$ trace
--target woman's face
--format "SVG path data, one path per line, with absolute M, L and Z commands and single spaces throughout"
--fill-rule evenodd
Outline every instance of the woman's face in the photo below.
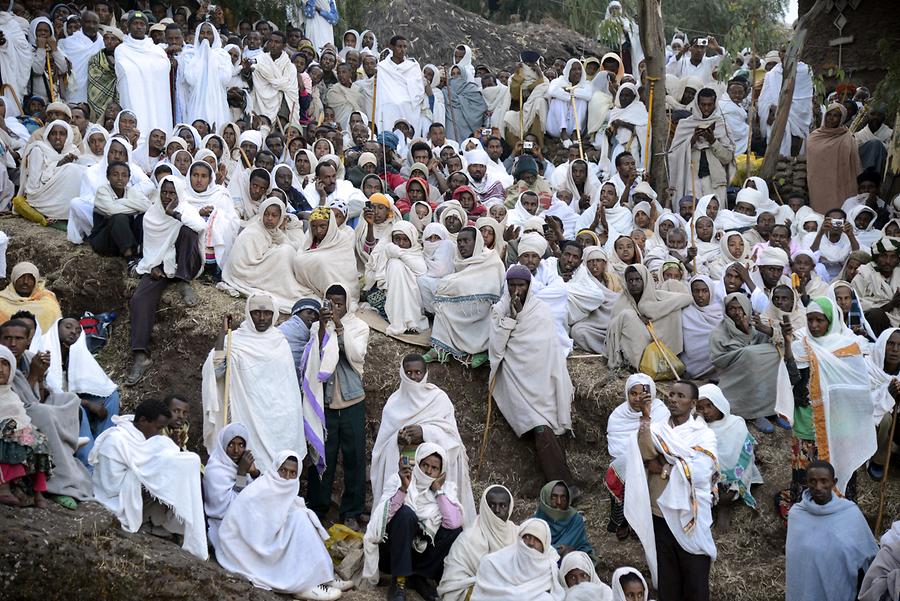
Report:
M 205 168 L 199 165 L 190 170 L 190 181 L 192 189 L 197 193 L 206 191 L 209 186 L 211 178 L 210 172 Z
M 425 193 L 424 189 L 420 183 L 413 181 L 408 186 L 408 192 L 409 200 L 413 203 L 423 201 L 425 200 Z M 463 204 L 463 205 L 465 209 L 465 205 Z
M 325 155 L 330 153 L 331 149 L 329 144 L 327 140 L 321 139 L 314 144 L 313 149 L 314 154 L 317 159 L 321 159 Z
M 650 226 L 650 217 L 643 211 L 637 211 L 634 216 L 635 225 L 641 228 L 645 229 Z
M 863 211 L 858 214 L 854 220 L 856 227 L 861 230 L 866 230 L 869 226 L 873 218 L 872 214 L 867 211 Z
M 623 109 L 628 106 L 635 100 L 635 95 L 633 91 L 629 88 L 621 88 L 619 94 L 620 104 Z
M 604 281 L 605 272 L 607 267 L 607 260 L 596 258 L 598 259 L 589 259 L 587 262 L 587 268 L 590 274 L 599 281 Z
M 493 205 L 489 210 L 489 215 L 501 224 L 506 217 L 507 213 L 507 209 L 502 205 Z
M 697 236 L 701 241 L 710 242 L 714 232 L 714 225 L 712 220 L 707 217 L 701 217 L 697 222 L 695 227 Z
M 108 162 L 125 162 L 128 158 L 128 153 L 124 145 L 119 140 L 111 142 L 107 155 Z
M 209 150 L 213 152 L 217 159 L 221 159 L 223 152 L 222 144 L 218 138 L 213 137 L 207 140 L 206 147 Z
M 660 223 L 658 228 L 660 236 L 663 241 L 667 240 L 668 234 L 670 230 L 674 227 L 674 224 L 670 221 L 667 220 Z
M 237 140 L 236 134 L 233 126 L 228 126 L 223 131 L 222 136 L 229 148 L 234 148 L 236 144 Z
M 674 280 L 682 280 L 682 273 L 680 269 L 675 266 L 671 266 L 663 271 L 663 281 Z
M 635 259 L 635 251 L 634 242 L 629 238 L 621 237 L 614 243 L 614 249 L 617 255 L 624 263 L 629 264 Z
M 818 229 L 818 224 L 815 220 L 811 220 L 803 223 L 803 230 L 808 233 L 812 232 L 816 232 Z
M 93 133 L 88 139 L 88 144 L 92 154 L 97 155 L 101 155 L 105 146 L 106 138 L 102 134 L 98 133 Z
M 356 35 L 351 32 L 346 32 L 343 39 L 344 47 L 351 48 L 356 48 L 357 39 Z
M 311 166 L 309 158 L 306 153 L 298 153 L 295 157 L 295 167 L 299 175 L 309 175 L 311 172 Z
M 178 131 L 178 135 L 186 141 L 188 147 L 187 151 L 193 154 L 196 149 L 195 144 L 193 133 L 191 130 L 185 127 Z M 122 123 L 120 119 L 120 125 Z
M 591 576 L 582 570 L 577 568 L 574 568 L 565 575 L 565 581 L 568 588 L 570 588 L 585 582 L 590 582 Z
M 173 161 L 173 163 L 178 170 L 182 175 L 186 175 L 190 166 L 192 159 L 191 155 L 186 151 L 180 151 L 175 154 Z
M 856 275 L 860 266 L 861 266 L 861 262 L 853 258 L 847 260 L 845 271 L 845 279 L 851 282 Z
M 613 208 L 618 200 L 615 186 L 608 183 L 601 186 L 600 198 L 605 208 Z
M 900 224 L 897 223 L 897 221 L 890 221 L 885 228 L 885 234 L 890 237 L 900 237 Z
M 723 419 L 724 415 L 714 406 L 710 400 L 702 396 L 698 401 L 696 407 L 697 413 L 701 415 L 708 424 Z
M 743 237 L 737 233 L 728 238 L 727 247 L 729 252 L 733 258 L 738 258 L 743 255 L 745 247 Z
M 444 224 L 449 233 L 458 233 L 462 228 L 462 223 L 460 219 L 454 214 L 446 217 Z
M 803 254 L 797 256 L 793 261 L 793 268 L 794 272 L 802 276 L 811 272 L 815 266 L 814 261 L 809 257 Z
M 275 205 L 269 205 L 263 213 L 263 224 L 266 229 L 271 230 L 277 228 L 281 221 L 281 217 L 282 213 L 280 208 Z
M 582 77 L 583 70 L 582 66 L 580 62 L 574 62 L 571 66 L 568 79 L 571 84 L 578 84 Z
M 385 222 L 389 214 L 389 207 L 385 206 L 385 205 L 377 203 L 373 205 L 374 217 L 374 222 L 377 224 L 381 224 Z
M 417 216 L 420 220 L 424 220 L 429 214 L 430 207 L 427 206 L 425 202 L 419 202 L 414 204 L 414 210 Z
M 493 249 L 494 245 L 495 237 L 493 228 L 489 226 L 484 226 L 480 228 L 483 239 L 485 248 Z
M 842 117 L 842 112 L 836 108 L 829 111 L 825 114 L 824 121 L 824 127 L 829 128 L 836 128 L 841 125 Z
M 733 299 L 727 304 L 726 309 L 726 315 L 736 324 L 740 324 L 745 314 L 744 310 L 738 301 Z
M 473 195 L 469 192 L 465 192 L 460 195 L 459 200 L 461 205 L 466 212 L 472 211 L 475 207 L 475 199 Z
M 715 197 L 708 202 L 706 213 L 710 218 L 710 219 L 715 220 L 720 208 L 719 202 Z
M 392 240 L 393 244 L 403 249 L 407 249 L 411 248 L 411 242 L 409 238 L 403 233 L 396 232 L 392 234 Z

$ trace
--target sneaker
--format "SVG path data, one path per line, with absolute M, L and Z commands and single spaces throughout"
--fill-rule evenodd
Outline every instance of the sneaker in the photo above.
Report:
M 764 417 L 760 417 L 753 420 L 753 424 L 757 430 L 764 434 L 770 434 L 774 432 L 774 427 L 770 421 Z
M 774 416 L 772 420 L 776 426 L 786 430 L 792 430 L 792 425 L 781 416 Z
M 430 580 L 423 576 L 414 575 L 407 578 L 407 585 L 421 596 L 424 601 L 438 601 L 437 588 Z
M 387 601 L 406 601 L 406 589 L 405 578 L 401 579 L 394 578 L 388 588 L 386 597 Z
M 471 356 L 470 365 L 470 369 L 475 369 L 489 361 L 489 357 L 487 352 L 481 352 Z
M 296 594 L 295 599 L 305 601 L 334 601 L 340 598 L 343 595 L 341 591 L 326 584 L 321 584 L 319 585 Z
M 883 480 L 885 473 L 884 467 L 878 464 L 873 461 L 870 461 L 866 471 L 869 477 L 873 480 L 877 482 L 881 482 Z
M 329 586 L 337 589 L 343 592 L 349 591 L 355 587 L 353 581 L 347 580 L 336 579 L 326 584 Z

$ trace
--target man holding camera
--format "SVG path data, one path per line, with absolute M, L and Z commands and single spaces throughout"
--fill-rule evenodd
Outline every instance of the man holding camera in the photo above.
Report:
M 713 72 L 724 57 L 724 51 L 713 36 L 707 37 L 696 37 L 692 38 L 688 47 L 683 47 L 674 60 L 666 66 L 667 73 L 680 78 L 697 77 L 705 84 L 709 84 L 714 81 Z M 710 50 L 714 53 L 707 55 Z

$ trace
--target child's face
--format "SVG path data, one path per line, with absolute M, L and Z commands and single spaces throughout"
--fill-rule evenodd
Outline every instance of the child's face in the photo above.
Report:
M 88 144 L 90 149 L 93 154 L 98 156 L 102 155 L 106 142 L 105 138 L 102 134 L 96 133 L 90 136 L 88 140 Z
M 123 166 L 115 166 L 110 169 L 108 175 L 108 180 L 113 190 L 120 193 L 124 191 L 130 177 L 129 170 Z

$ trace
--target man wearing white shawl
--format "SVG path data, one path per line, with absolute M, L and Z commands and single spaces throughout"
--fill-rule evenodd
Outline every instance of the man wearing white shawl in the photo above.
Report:
M 715 296 L 715 287 L 710 277 L 703 275 L 698 275 L 691 278 L 689 285 L 693 300 L 692 304 L 685 307 L 682 314 L 683 344 L 684 348 L 680 358 L 685 365 L 687 377 L 696 379 L 709 377 L 715 374 L 716 368 L 710 361 L 709 334 L 724 318 L 724 306 Z
M 147 521 L 153 534 L 162 529 L 163 533 L 182 534 L 183 538 L 182 548 L 202 560 L 208 560 L 208 555 L 200 480 L 201 463 L 197 455 L 190 452 L 182 452 L 170 438 L 158 434 L 169 421 L 171 413 L 162 401 L 153 399 L 144 401 L 136 408 L 133 416 L 122 416 L 115 425 L 96 439 L 89 461 L 94 466 L 93 477 L 95 499 L 115 514 L 124 530 L 135 534 Z M 148 492 L 152 500 L 144 502 L 144 491 Z
M 66 98 L 69 103 L 87 103 L 88 73 L 88 63 L 91 57 L 105 48 L 103 36 L 99 34 L 99 19 L 96 13 L 87 10 L 81 16 L 81 28 L 72 34 L 59 40 L 58 45 L 71 64 L 71 77 L 68 85 Z
M 679 120 L 672 140 L 669 161 L 670 184 L 674 187 L 676 199 L 691 194 L 705 195 L 714 194 L 719 198 L 727 198 L 726 189 L 734 164 L 734 153 L 735 143 L 730 135 L 722 112 L 717 106 L 717 94 L 712 88 L 704 87 L 697 94 L 692 103 L 692 115 Z
M 530 291 L 545 304 L 552 317 L 563 357 L 567 357 L 571 352 L 573 344 L 568 332 L 568 302 L 567 287 L 557 268 L 557 263 L 542 259 L 548 248 L 548 244 L 543 235 L 536 233 L 527 233 L 519 240 L 518 249 L 518 260 L 519 264 L 526 267 L 531 273 L 530 283 Z
M 305 0 L 302 4 L 305 34 L 313 44 L 316 53 L 320 53 L 327 44 L 334 45 L 334 37 L 333 26 L 339 21 L 339 15 L 334 0 Z
M 857 505 L 849 500 L 833 493 L 833 489 L 840 485 L 835 476 L 835 469 L 826 461 L 817 461 L 810 464 L 808 471 L 809 489 L 804 492 L 802 501 L 792 507 L 789 515 L 787 537 L 785 545 L 786 601 L 840 601 L 857 598 L 859 583 L 878 551 L 878 546 L 864 516 Z
M 861 306 L 877 335 L 888 327 L 900 327 L 900 256 L 900 239 L 885 236 L 872 247 L 872 261 L 859 267 L 858 271 L 851 283 L 858 296 Z
M 466 528 L 456 540 L 445 560 L 443 576 L 437 592 L 444 601 L 465 601 L 470 595 L 475 583 L 479 564 L 484 556 L 498 551 L 515 543 L 518 527 L 509 519 L 514 508 L 512 495 L 507 488 L 501 485 L 493 485 L 487 487 L 481 498 L 478 516 L 470 527 Z
M 211 23 L 203 22 L 195 30 L 195 42 L 193 52 L 182 57 L 184 80 L 189 85 L 184 116 L 185 121 L 191 123 L 198 119 L 202 119 L 217 129 L 229 122 L 231 113 L 227 102 L 227 87 L 232 75 L 231 56 L 223 49 L 219 32 Z
M 330 601 L 340 598 L 342 589 L 353 584 L 335 580 L 333 564 L 324 543 L 330 537 L 313 511 L 307 508 L 303 498 L 299 496 L 299 481 L 303 454 L 290 450 L 282 450 L 274 456 L 272 466 L 264 471 L 262 476 L 251 483 L 232 501 L 218 531 L 217 560 L 226 570 L 247 577 L 256 587 L 294 595 L 296 599 Z
M 425 91 L 421 68 L 415 60 L 406 56 L 408 45 L 407 39 L 400 35 L 394 35 L 389 42 L 391 53 L 377 64 L 377 82 L 378 90 L 374 120 L 379 128 L 392 125 L 402 119 L 410 123 L 418 123 Z
M 604 483 L 610 495 L 610 516 L 607 529 L 616 533 L 618 540 L 624 540 L 630 532 L 624 514 L 625 489 L 627 462 L 627 453 L 629 445 L 640 425 L 643 405 L 650 402 L 649 414 L 652 423 L 663 423 L 671 417 L 668 408 L 657 396 L 656 383 L 647 375 L 640 372 L 629 376 L 625 383 L 624 392 L 625 401 L 616 407 L 609 416 L 607 426 L 607 446 L 611 461 L 604 478 Z
M 798 60 L 794 80 L 794 87 L 787 124 L 782 138 L 779 154 L 783 156 L 791 156 L 797 153 L 809 135 L 813 119 L 813 98 L 815 94 L 812 69 L 804 62 Z M 764 133 L 767 138 L 771 138 L 774 124 L 776 110 L 779 104 L 783 78 L 783 63 L 779 62 L 772 69 L 766 72 L 758 100 L 758 115 L 765 128 Z
M 436 444 L 426 442 L 419 445 L 412 460 L 407 455 L 400 459 L 398 472 L 392 475 L 385 484 L 381 498 L 373 506 L 372 515 L 364 537 L 364 564 L 362 578 L 365 583 L 372 585 L 378 583 L 379 571 L 391 574 L 392 581 L 387 597 L 392 600 L 404 599 L 407 586 L 417 591 L 424 598 L 436 598 L 436 582 L 440 582 L 445 559 L 456 539 L 462 531 L 462 510 L 458 500 L 456 483 L 450 480 L 446 471 L 447 453 Z
M 742 103 L 748 92 L 747 84 L 741 80 L 732 80 L 728 85 L 726 94 L 719 99 L 718 106 L 722 113 L 731 139 L 735 146 L 734 152 L 736 156 L 746 154 L 748 147 L 750 126 L 748 120 L 748 114 Z
M 349 129 L 349 119 L 353 112 L 365 113 L 364 98 L 360 88 L 352 86 L 350 65 L 338 65 L 336 71 L 338 80 L 336 84 L 331 85 L 327 92 L 324 100 L 325 104 L 333 109 L 335 113 L 335 121 L 345 130 Z
M 244 320 L 238 329 L 231 331 L 231 317 L 226 317 L 214 349 L 210 351 L 202 370 L 203 428 L 204 445 L 210 453 L 215 447 L 218 434 L 228 423 L 237 422 L 244 424 L 250 433 L 247 443 L 254 451 L 255 458 L 262 471 L 273 470 L 273 459 L 280 448 L 295 448 L 301 451 L 300 459 L 306 456 L 306 440 L 303 429 L 301 409 L 301 396 L 292 355 L 286 339 L 274 325 L 275 305 L 270 295 L 254 294 L 247 299 Z M 226 338 L 230 338 L 230 353 L 225 350 Z M 229 396 L 225 395 L 225 386 L 229 386 Z
M 887 328 L 878 338 L 872 348 L 872 352 L 866 358 L 871 392 L 874 405 L 874 420 L 877 430 L 878 448 L 869 463 L 868 472 L 874 479 L 881 480 L 884 475 L 884 464 L 893 442 L 890 438 L 890 432 L 893 419 L 892 411 L 900 395 L 900 382 L 897 377 L 900 372 L 900 328 Z
M 479 230 L 467 226 L 457 234 L 457 252 L 454 261 L 455 272 L 444 276 L 437 284 L 434 295 L 434 320 L 430 342 L 433 348 L 425 355 L 426 360 L 447 362 L 451 356 L 458 359 L 471 361 L 472 368 L 482 364 L 488 359 L 484 351 L 488 348 L 489 324 L 491 305 L 498 300 L 502 289 L 504 266 L 496 251 L 485 251 L 483 238 Z
M 219 546 L 218 530 L 232 502 L 255 477 L 259 477 L 260 473 L 253 461 L 252 451 L 246 447 L 249 433 L 243 424 L 233 422 L 220 431 L 217 438 L 217 444 L 210 455 L 203 474 L 204 509 L 208 523 L 208 538 L 214 548 Z
M 459 500 L 462 506 L 464 522 L 469 526 L 475 519 L 475 508 L 469 475 L 468 458 L 458 430 L 453 403 L 441 388 L 428 382 L 427 369 L 423 357 L 414 354 L 403 357 L 400 370 L 400 386 L 388 399 L 383 409 L 377 436 L 373 447 L 370 475 L 374 499 L 381 499 L 384 484 L 394 472 L 402 454 L 410 455 L 417 445 L 427 442 L 437 444 L 446 451 L 447 463 L 444 470 L 457 486 Z
M 609 124 L 606 131 L 609 141 L 609 150 L 607 155 L 609 162 L 615 162 L 616 157 L 623 152 L 628 152 L 633 155 L 638 165 L 643 169 L 646 137 L 648 125 L 648 115 L 646 107 L 640 99 L 637 86 L 632 83 L 623 83 L 617 90 L 613 107 L 609 114 Z
M 494 384 L 493 395 L 498 407 L 518 437 L 534 431 L 537 458 L 545 481 L 558 480 L 573 481 L 564 452 L 556 437 L 572 430 L 571 409 L 574 390 L 565 362 L 565 354 L 558 339 L 550 334 L 554 326 L 549 307 L 537 296 L 531 271 L 523 265 L 514 265 L 506 272 L 506 288 L 500 300 L 491 307 L 488 351 L 491 365 L 491 380 Z M 543 348 L 546 352 L 540 361 L 535 361 L 534 348 Z
M 324 518 L 330 507 L 339 454 L 343 470 L 343 490 L 339 510 L 341 523 L 358 530 L 358 520 L 364 509 L 366 481 L 365 436 L 365 392 L 363 384 L 364 365 L 369 337 L 369 326 L 356 315 L 352 298 L 342 284 L 333 284 L 326 289 L 318 322 L 313 324 L 301 364 L 303 400 L 303 425 L 311 453 L 311 463 L 316 469 L 309 472 L 308 496 L 311 508 Z
M 504 137 L 505 125 L 504 118 L 510 107 L 511 103 L 511 95 L 508 86 L 499 83 L 493 75 L 488 74 L 482 78 L 482 94 L 487 105 L 487 109 L 486 116 L 489 120 L 490 129 L 497 129 L 500 137 Z
M 0 16 L 0 31 L 7 42 L 0 47 L 0 70 L 3 74 L 3 82 L 9 85 L 10 89 L 4 89 L 3 94 L 7 110 L 6 117 L 19 116 L 20 112 L 16 100 L 22 101 L 25 97 L 31 73 L 33 58 L 33 48 L 27 38 L 25 28 L 19 25 L 18 18 L 10 11 L 1 11 Z
M 593 93 L 593 84 L 586 79 L 584 69 L 579 59 L 573 58 L 567 62 L 562 75 L 551 82 L 547 93 L 549 100 L 549 106 L 545 130 L 552 137 L 560 137 L 564 141 L 576 138 L 576 130 L 583 130 L 587 120 L 588 104 Z
M 714 489 L 718 475 L 716 436 L 707 426 L 703 419 L 693 414 L 699 394 L 697 386 L 692 381 L 682 380 L 671 386 L 668 403 L 671 417 L 664 423 L 651 423 L 650 402 L 645 402 L 639 430 L 630 443 L 627 453 L 627 471 L 631 476 L 625 482 L 625 517 L 640 539 L 660 601 L 678 601 L 686 599 L 709 599 L 709 570 L 718 553 L 711 532 Z M 636 477 L 646 468 L 648 477 Z
M 29 205 L 48 219 L 68 219 L 70 200 L 76 196 L 85 167 L 76 163 L 79 152 L 73 141 L 73 130 L 65 121 L 55 120 L 45 128 L 42 140 L 32 143 L 25 157 L 24 178 L 24 192 Z
M 514 543 L 500 550 L 485 556 L 481 561 L 477 570 L 474 589 L 470 601 L 563 601 L 566 593 L 559 581 L 558 554 L 551 544 L 550 528 L 545 521 L 535 518 L 530 518 L 521 524 Z
M 298 74 L 296 68 L 284 51 L 285 37 L 281 31 L 273 31 L 268 42 L 268 52 L 259 55 L 254 64 L 245 63 L 244 70 L 252 73 L 253 88 L 250 97 L 253 112 L 268 117 L 273 125 L 285 107 L 288 122 L 296 123 L 299 118 Z
M 544 125 L 547 121 L 548 105 L 549 99 L 548 92 L 550 83 L 545 77 L 538 64 L 540 57 L 538 53 L 533 51 L 523 51 L 521 55 L 522 61 L 509 80 L 511 98 L 518 110 L 508 110 L 504 119 L 507 142 L 510 146 L 515 146 L 515 140 L 523 138 L 526 134 L 531 133 L 537 137 L 539 146 L 543 144 Z
M 577 347 L 592 353 L 604 353 L 605 347 L 606 331 L 612 315 L 611 310 L 622 291 L 621 284 L 613 273 L 607 270 L 609 260 L 607 252 L 601 246 L 589 246 L 584 249 L 581 265 L 567 284 L 567 312 L 571 338 Z
M 131 16 L 128 22 L 129 34 L 115 50 L 115 68 L 120 104 L 125 108 L 134 112 L 141 127 L 148 131 L 154 128 L 171 131 L 173 123 L 173 100 L 170 94 L 170 77 L 171 63 L 165 51 L 147 36 L 148 24 L 147 15 L 137 10 Z

